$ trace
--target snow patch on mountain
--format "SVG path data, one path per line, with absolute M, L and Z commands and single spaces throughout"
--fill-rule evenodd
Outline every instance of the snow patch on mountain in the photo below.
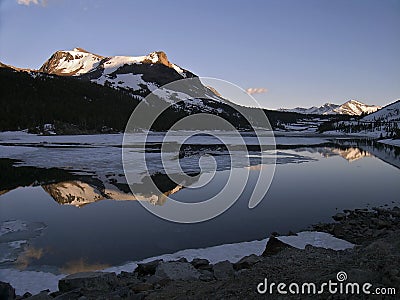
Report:
M 170 63 L 165 53 L 161 51 L 153 52 L 144 56 L 115 56 L 105 57 L 92 53 L 80 48 L 75 48 L 72 50 L 61 50 L 54 53 L 43 65 L 39 70 L 41 72 L 52 74 L 68 76 L 77 76 L 95 71 L 97 69 L 102 69 L 104 75 L 108 75 L 113 73 L 123 66 L 135 64 L 154 64 L 159 63 L 171 68 L 181 75 L 183 78 L 187 78 L 187 71 L 174 64 Z
M 364 113 L 365 113 L 369 114 L 374 112 L 381 108 L 381 106 L 372 105 L 368 105 L 356 100 L 350 100 L 343 104 L 336 110 L 335 111 L 340 114 L 356 115 L 360 115 Z
M 142 79 L 143 74 L 116 74 L 113 79 L 111 76 L 107 75 L 102 76 L 97 79 L 91 81 L 101 85 L 105 85 L 107 84 L 111 87 L 116 88 L 120 87 L 121 88 L 127 89 L 138 90 L 142 89 L 141 85 L 145 85 L 146 87 L 147 83 Z
M 400 100 L 395 101 L 397 102 L 392 103 L 373 113 L 369 115 L 362 118 L 362 121 L 375 121 L 379 120 L 390 121 L 400 121 Z
M 309 108 L 305 108 L 299 107 L 291 109 L 287 109 L 281 108 L 280 111 L 301 113 L 302 114 L 311 114 L 328 115 L 341 114 L 356 115 L 360 115 L 364 113 L 368 114 L 376 111 L 382 107 L 380 106 L 372 105 L 368 105 L 356 100 L 350 100 L 341 105 L 334 104 L 330 103 L 326 103 L 318 108 L 314 106 Z
M 83 74 L 88 72 L 98 66 L 103 58 L 102 56 L 90 53 L 80 48 L 76 48 L 70 51 L 58 51 L 52 55 L 50 59 L 45 62 L 39 71 L 52 74 L 60 75 L 75 76 Z

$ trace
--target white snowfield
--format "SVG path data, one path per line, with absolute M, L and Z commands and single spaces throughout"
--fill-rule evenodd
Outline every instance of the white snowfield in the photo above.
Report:
M 155 63 L 159 62 L 160 58 L 156 51 L 144 56 L 115 56 L 105 57 L 92 53 L 91 53 L 79 48 L 75 48 L 72 50 L 61 50 L 56 53 L 64 53 L 69 54 L 74 58 L 72 59 L 63 58 L 59 60 L 57 65 L 54 66 L 54 70 L 64 74 L 72 74 L 75 76 L 84 74 L 92 71 L 98 67 L 101 62 L 104 69 L 104 76 L 114 72 L 124 65 L 138 64 L 146 62 Z M 179 73 L 184 73 L 184 70 L 175 64 L 171 64 L 173 69 Z
M 361 119 L 363 121 L 374 121 L 378 120 L 389 121 L 396 121 L 400 124 L 400 100 L 395 101 L 397 102 L 392 103 L 373 113 L 366 116 Z
M 88 72 L 97 67 L 100 63 L 102 57 L 94 54 L 82 51 L 76 48 L 71 51 L 61 51 L 71 55 L 75 58 L 69 61 L 65 58 L 61 59 L 56 67 L 59 72 L 65 74 L 69 74 L 73 73 L 75 75 L 79 75 L 84 74 Z
M 123 271 L 127 271 L 131 272 L 136 268 L 138 263 L 144 263 L 159 259 L 166 261 L 176 260 L 182 258 L 186 258 L 189 262 L 195 258 L 203 258 L 207 259 L 213 264 L 222 261 L 227 260 L 234 263 L 244 257 L 252 254 L 261 255 L 265 248 L 268 238 L 260 240 L 215 246 L 206 248 L 182 250 L 172 254 L 166 254 L 141 260 L 142 261 L 129 262 L 123 265 L 109 268 L 101 270 L 107 272 L 114 272 L 119 273 Z M 55 274 L 47 272 L 23 271 L 12 269 L 0 269 L 0 281 L 9 282 L 16 290 L 17 294 L 21 295 L 27 292 L 36 294 L 43 290 L 48 289 L 52 291 L 58 290 L 58 281 L 68 274 Z M 278 239 L 292 246 L 303 250 L 307 244 L 318 247 L 336 250 L 341 250 L 353 248 L 354 244 L 348 242 L 334 237 L 329 234 L 321 232 L 313 232 L 305 231 L 297 234 L 297 236 L 284 236 L 278 237 Z
M 295 112 L 305 114 L 315 114 L 326 115 L 341 114 L 356 115 L 360 115 L 364 113 L 372 113 L 380 109 L 382 106 L 372 105 L 368 105 L 356 100 L 350 100 L 340 105 L 330 103 L 326 103 L 318 108 L 314 106 L 309 108 L 304 108 L 298 107 L 291 109 L 287 109 L 281 108 L 280 111 Z
M 143 89 L 143 85 L 148 87 L 150 91 L 154 90 L 153 83 L 144 81 L 141 74 L 126 73 L 122 74 L 116 74 L 116 71 L 122 67 L 137 64 L 148 63 L 152 64 L 159 63 L 166 60 L 166 57 L 160 57 L 159 53 L 153 52 L 144 56 L 115 56 L 105 57 L 91 53 L 79 48 L 74 48 L 76 49 L 59 51 L 56 53 L 65 54 L 69 54 L 69 56 L 60 58 L 58 61 L 52 60 L 54 64 L 52 67 L 52 72 L 58 72 L 62 74 L 76 76 L 96 71 L 97 70 L 101 70 L 102 74 L 99 78 L 90 80 L 93 82 L 104 86 L 106 82 L 113 88 L 121 88 L 135 91 Z M 186 74 L 184 70 L 178 66 L 167 61 L 170 67 L 182 76 L 182 78 L 187 78 Z M 36 76 L 36 74 L 32 72 L 32 76 Z M 72 55 L 73 59 L 70 58 Z

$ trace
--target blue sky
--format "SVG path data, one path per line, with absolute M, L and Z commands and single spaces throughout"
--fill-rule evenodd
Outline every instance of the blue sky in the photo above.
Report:
M 258 1 L 216 0 L 212 1 L 176 0 L 165 1 L 47 0 L 19 0 L 31 5 L 18 4 L 16 0 L 0 0 L 0 61 L 20 67 L 38 68 L 56 50 L 80 47 L 102 55 L 142 55 L 157 50 L 164 50 L 171 61 L 201 76 L 215 77 L 232 82 L 244 88 L 265 88 L 268 92 L 254 95 L 262 106 L 270 108 L 321 105 L 325 102 L 342 103 L 350 99 L 355 99 L 372 104 L 384 105 L 400 98 L 400 0 L 292 0 Z

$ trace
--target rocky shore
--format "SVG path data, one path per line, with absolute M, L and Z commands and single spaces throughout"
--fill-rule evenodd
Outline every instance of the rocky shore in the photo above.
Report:
M 51 293 L 44 291 L 37 295 L 26 294 L 17 297 L 13 288 L 8 283 L 0 283 L 0 299 L 156 299 L 255 299 L 269 297 L 276 299 L 292 298 L 297 299 L 315 298 L 317 295 L 301 294 L 281 294 L 274 288 L 271 295 L 257 293 L 257 286 L 267 280 L 269 282 L 290 284 L 315 283 L 317 287 L 330 280 L 338 284 L 338 272 L 345 272 L 347 277 L 343 282 L 360 283 L 371 283 L 370 295 L 360 294 L 349 295 L 329 293 L 327 289 L 316 297 L 327 299 L 380 299 L 384 298 L 396 299 L 396 295 L 388 295 L 393 292 L 400 293 L 400 208 L 396 207 L 391 209 L 375 208 L 371 210 L 362 209 L 348 210 L 333 216 L 334 223 L 313 225 L 314 230 L 330 233 L 337 237 L 357 244 L 353 249 L 338 251 L 308 246 L 303 250 L 291 247 L 272 236 L 267 243 L 264 253 L 260 256 L 252 255 L 245 257 L 235 264 L 225 261 L 212 265 L 205 259 L 195 259 L 190 262 L 184 259 L 168 262 L 159 260 L 140 265 L 131 272 L 113 273 L 95 272 L 72 274 L 59 281 L 59 291 Z M 373 295 L 377 290 L 386 292 L 386 296 Z

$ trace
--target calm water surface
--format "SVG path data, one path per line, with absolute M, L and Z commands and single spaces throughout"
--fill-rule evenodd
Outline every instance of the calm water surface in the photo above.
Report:
M 63 272 L 76 271 L 76 266 L 88 265 L 102 267 L 121 264 L 125 262 L 190 248 L 199 248 L 222 244 L 262 239 L 274 231 L 284 234 L 290 231 L 298 231 L 318 222 L 331 221 L 330 217 L 340 210 L 387 205 L 398 205 L 400 192 L 400 172 L 396 165 L 398 157 L 392 155 L 386 162 L 370 153 L 382 151 L 370 148 L 371 152 L 367 152 L 362 148 L 352 147 L 347 149 L 331 147 L 301 147 L 292 149 L 280 150 L 282 157 L 297 157 L 293 160 L 279 160 L 271 187 L 261 203 L 254 209 L 248 209 L 248 199 L 253 189 L 259 169 L 269 165 L 256 166 L 252 168 L 250 179 L 238 201 L 226 212 L 212 220 L 196 224 L 179 224 L 166 221 L 151 214 L 136 201 L 101 200 L 84 206 L 63 205 L 55 201 L 41 186 L 29 187 L 20 187 L 9 191 L 0 196 L 0 223 L 7 220 L 41 221 L 47 225 L 41 236 L 31 240 L 29 246 L 33 253 L 41 254 L 28 256 L 24 261 L 24 269 L 40 269 L 47 266 Z M 212 182 L 198 189 L 182 189 L 174 194 L 173 198 L 184 202 L 205 200 L 216 194 L 224 184 L 229 174 L 229 170 L 218 171 Z M 239 177 L 243 168 L 237 168 L 234 173 Z M 167 200 L 159 209 L 169 206 Z

